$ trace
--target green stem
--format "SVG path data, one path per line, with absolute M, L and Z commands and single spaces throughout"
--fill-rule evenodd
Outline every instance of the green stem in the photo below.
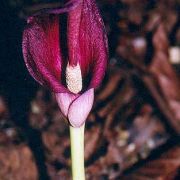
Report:
M 72 171 L 72 179 L 75 180 L 85 180 L 85 176 L 84 161 L 84 125 L 78 128 L 75 128 L 71 126 L 70 127 L 70 133 L 71 149 L 71 153 Z

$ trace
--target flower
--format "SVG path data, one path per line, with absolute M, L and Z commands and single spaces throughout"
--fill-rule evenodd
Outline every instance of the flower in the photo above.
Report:
M 108 52 L 107 38 L 103 22 L 101 18 L 96 4 L 94 0 L 69 0 L 63 8 L 50 9 L 46 9 L 28 18 L 26 27 L 23 34 L 23 42 L 22 44 L 25 63 L 30 73 L 34 79 L 42 85 L 47 87 L 54 92 L 59 106 L 62 112 L 68 119 L 71 125 L 75 127 L 80 127 L 85 121 L 93 105 L 94 93 L 94 88 L 99 86 L 104 76 L 107 64 Z M 59 14 L 67 11 L 67 32 L 61 34 L 60 27 L 61 29 Z M 64 56 L 62 51 L 61 37 L 67 35 L 67 56 Z

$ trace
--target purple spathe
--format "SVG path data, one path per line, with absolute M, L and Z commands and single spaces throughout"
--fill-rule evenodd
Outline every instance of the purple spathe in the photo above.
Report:
M 95 2 L 94 0 L 72 0 L 67 3 L 65 9 L 61 8 L 57 9 L 48 9 L 48 10 L 28 18 L 28 23 L 23 34 L 23 54 L 26 65 L 30 73 L 34 78 L 37 81 L 42 85 L 47 87 L 55 93 L 57 101 L 63 114 L 68 118 L 72 126 L 78 127 L 83 124 L 92 107 L 94 95 L 94 90 L 101 82 L 104 76 L 106 67 L 107 66 L 108 50 L 107 39 L 103 22 L 101 18 Z M 79 64 L 81 71 L 83 83 L 83 92 L 75 94 L 69 91 L 66 85 L 62 83 L 64 78 L 63 74 L 63 65 L 68 63 L 73 67 Z M 60 45 L 60 34 L 59 13 L 65 12 L 67 10 L 67 35 L 68 57 L 63 57 Z M 78 120 L 78 111 L 81 117 Z M 88 86 L 86 81 L 88 78 Z M 89 103 L 89 106 L 85 105 Z

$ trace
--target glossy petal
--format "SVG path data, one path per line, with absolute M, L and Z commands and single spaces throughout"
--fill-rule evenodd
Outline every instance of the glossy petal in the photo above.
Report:
M 63 115 L 67 117 L 68 116 L 68 112 L 70 104 L 80 95 L 76 95 L 68 93 L 56 93 L 55 96 L 58 103 L 59 109 L 60 107 L 62 114 L 63 112 Z
M 103 77 L 104 77 L 105 71 L 107 65 L 108 51 L 107 39 L 105 30 L 104 25 L 94 0 L 81 0 L 77 8 L 69 12 L 68 21 L 68 39 L 69 55 L 69 59 L 70 65 L 74 66 L 79 62 L 81 67 L 82 73 L 85 80 L 90 75 L 90 83 L 89 88 L 94 88 L 98 86 L 101 82 Z
M 94 99 L 94 89 L 90 89 L 81 95 L 75 95 L 67 93 L 57 93 L 55 96 L 62 113 L 67 117 L 71 125 L 75 127 L 80 127 L 85 121 L 89 113 L 92 108 L 93 103 Z
M 45 15 L 43 16 L 32 17 L 28 19 L 29 23 L 27 27 L 24 31 L 23 38 L 23 53 L 25 62 L 28 69 L 30 73 L 34 78 L 36 80 L 42 85 L 49 87 L 52 91 L 57 92 L 67 92 L 67 90 L 61 83 L 61 62 L 62 62 L 60 49 L 59 46 L 59 20 L 58 16 L 54 15 Z
M 86 120 L 89 113 L 91 111 L 94 100 L 94 89 L 90 89 L 84 93 L 73 101 L 69 108 L 68 115 L 68 119 L 71 125 L 75 127 L 79 127 L 83 125 Z

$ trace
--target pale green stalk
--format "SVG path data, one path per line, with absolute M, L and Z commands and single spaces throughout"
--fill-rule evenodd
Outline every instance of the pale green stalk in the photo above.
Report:
M 72 173 L 72 179 L 75 180 L 85 180 L 85 176 L 84 159 L 84 125 L 78 128 L 75 128 L 71 126 L 70 127 L 70 135 L 71 147 L 71 151 Z

